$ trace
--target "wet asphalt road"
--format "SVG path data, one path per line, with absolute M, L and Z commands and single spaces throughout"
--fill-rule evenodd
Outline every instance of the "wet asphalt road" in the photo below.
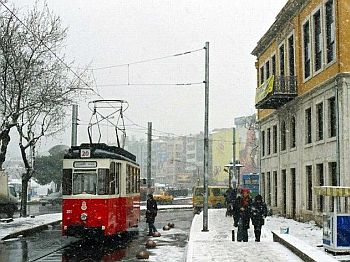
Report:
M 136 259 L 136 255 L 139 251 L 144 249 L 144 246 L 147 239 L 147 230 L 144 216 L 142 216 L 138 233 L 130 234 L 126 237 L 109 240 L 104 243 L 97 243 L 89 241 L 82 241 L 78 239 L 62 237 L 59 226 L 54 226 L 49 229 L 29 237 L 4 242 L 0 244 L 0 262 L 5 262 L 9 261 L 13 262 L 32 261 L 141 261 Z M 166 235 L 168 236 L 156 240 L 158 246 L 164 245 L 173 246 L 185 250 L 193 215 L 192 210 L 161 210 L 158 214 L 155 225 L 159 230 L 170 221 L 174 223 L 178 233 Z M 165 256 L 162 261 L 168 261 L 165 254 L 161 254 Z M 54 207 L 55 209 L 60 207 Z M 53 252 L 58 249 L 60 250 Z

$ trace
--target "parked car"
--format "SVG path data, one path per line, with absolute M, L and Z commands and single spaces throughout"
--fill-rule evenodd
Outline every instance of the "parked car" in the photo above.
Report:
M 163 204 L 172 204 L 173 200 L 173 196 L 167 192 L 165 191 L 160 191 L 162 192 L 155 193 L 154 192 L 153 197 L 158 203 Z
M 46 196 L 44 196 L 40 199 L 40 203 L 44 206 L 47 204 L 53 204 L 51 205 L 61 204 L 62 202 L 62 193 L 60 192 L 54 192 Z

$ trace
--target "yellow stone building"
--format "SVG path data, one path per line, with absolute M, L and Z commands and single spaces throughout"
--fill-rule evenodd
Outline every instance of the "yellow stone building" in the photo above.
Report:
M 323 212 L 332 211 L 333 207 L 330 197 L 317 196 L 313 190 L 314 186 L 330 185 L 350 186 L 350 145 L 349 141 L 350 131 L 350 72 L 350 0 L 289 0 L 277 16 L 275 21 L 259 41 L 251 54 L 256 55 L 257 83 L 255 103 L 260 131 L 260 156 L 262 192 L 267 202 L 274 210 L 286 216 L 300 220 L 314 219 L 320 223 Z M 341 204 L 341 212 L 349 212 L 349 199 L 345 198 Z
M 233 128 L 224 128 L 220 129 L 216 129 L 211 132 L 210 136 L 211 158 L 211 166 L 210 179 L 213 184 L 220 185 L 229 185 L 228 180 L 228 173 L 224 171 L 224 166 L 232 161 L 232 154 L 233 150 L 232 143 L 233 132 Z

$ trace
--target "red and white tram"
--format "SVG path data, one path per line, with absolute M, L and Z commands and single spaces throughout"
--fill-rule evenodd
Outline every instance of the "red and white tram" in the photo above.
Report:
M 74 146 L 65 154 L 63 162 L 63 171 L 62 190 L 63 194 L 62 215 L 62 235 L 66 236 L 85 237 L 94 237 L 112 236 L 127 231 L 133 227 L 137 227 L 140 217 L 140 169 L 135 156 L 122 148 L 99 143 L 93 144 L 82 144 L 79 146 Z

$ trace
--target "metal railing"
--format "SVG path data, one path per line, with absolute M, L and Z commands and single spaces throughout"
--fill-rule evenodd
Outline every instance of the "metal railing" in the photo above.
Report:
M 296 76 L 276 76 L 274 83 L 273 94 L 289 94 L 296 95 L 297 93 L 297 88 Z

